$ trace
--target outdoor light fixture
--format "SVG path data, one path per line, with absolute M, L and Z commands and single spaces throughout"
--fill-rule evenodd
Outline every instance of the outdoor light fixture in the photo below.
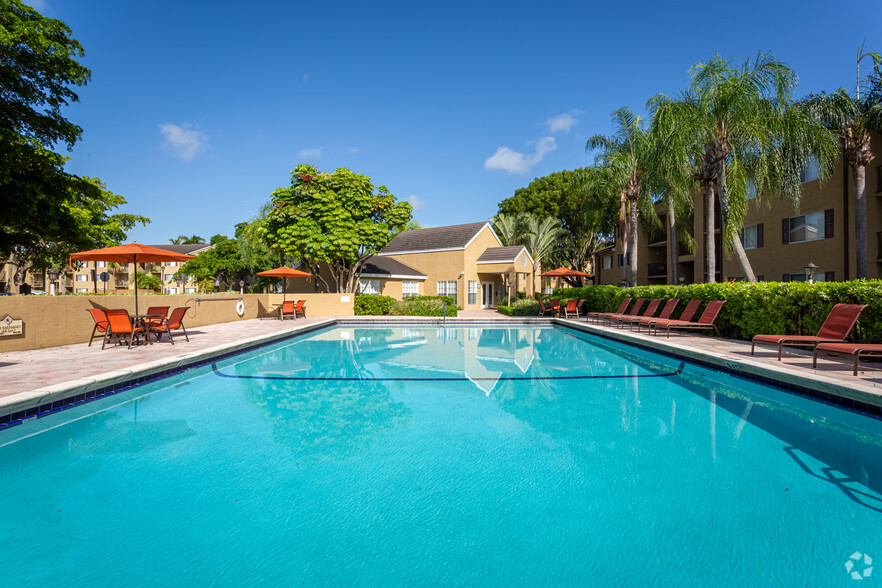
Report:
M 53 268 L 48 271 L 49 278 L 50 284 L 50 295 L 56 295 L 56 279 L 58 275 L 58 271 Z
M 819 267 L 814 264 L 815 263 L 809 262 L 804 268 L 805 273 L 807 281 L 811 284 L 813 284 L 813 277 Z
M 240 280 L 239 282 L 240 288 L 240 295 L 244 294 L 243 293 L 245 282 L 244 280 Z

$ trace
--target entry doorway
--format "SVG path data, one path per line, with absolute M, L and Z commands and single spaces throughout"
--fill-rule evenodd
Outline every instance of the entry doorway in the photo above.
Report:
M 485 283 L 481 283 L 482 298 L 481 299 L 481 308 L 490 308 L 494 306 L 493 291 L 493 283 L 483 282 Z

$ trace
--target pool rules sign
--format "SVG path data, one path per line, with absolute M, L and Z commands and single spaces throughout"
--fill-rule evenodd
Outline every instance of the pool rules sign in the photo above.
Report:
M 21 336 L 23 333 L 23 328 L 24 324 L 22 319 L 14 319 L 8 314 L 1 319 L 0 320 L 0 337 L 7 336 Z

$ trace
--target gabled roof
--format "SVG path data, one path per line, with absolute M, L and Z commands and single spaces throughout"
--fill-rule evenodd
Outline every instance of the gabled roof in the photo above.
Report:
M 490 248 L 486 249 L 476 261 L 476 263 L 510 263 L 516 261 L 521 252 L 526 252 L 526 248 L 520 244 L 516 246 L 510 246 Z M 533 261 L 527 252 L 528 258 Z
M 214 247 L 215 246 L 207 243 L 200 243 L 196 244 L 169 244 L 152 245 L 150 246 L 178 253 L 191 255 L 195 255 Z
M 397 278 L 426 279 L 426 276 L 406 265 L 392 258 L 384 257 L 372 256 L 364 264 L 361 274 L 362 277 Z
M 394 238 L 378 255 L 383 256 L 397 254 L 438 251 L 464 250 L 484 228 L 491 225 L 487 222 L 478 222 L 465 224 L 421 229 L 402 232 Z M 494 237 L 499 241 L 494 232 Z

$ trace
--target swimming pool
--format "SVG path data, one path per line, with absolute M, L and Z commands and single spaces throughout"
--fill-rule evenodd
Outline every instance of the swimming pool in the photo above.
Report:
M 443 327 L 413 325 L 380 327 L 338 326 L 274 344 L 0 432 L 0 506 L 5 512 L 0 556 L 5 585 L 271 585 L 300 583 L 325 585 L 478 584 L 509 585 L 837 585 L 870 568 L 863 556 L 882 557 L 882 422 L 713 370 L 557 326 Z

